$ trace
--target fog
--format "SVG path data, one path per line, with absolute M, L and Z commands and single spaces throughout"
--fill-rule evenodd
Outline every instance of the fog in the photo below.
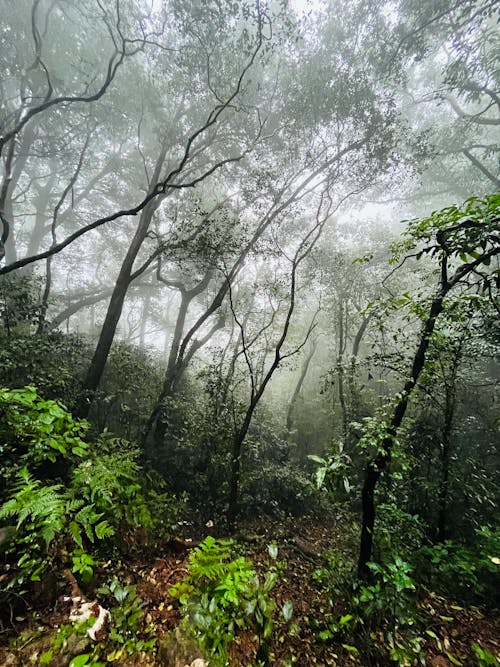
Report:
M 308 456 L 329 456 L 340 443 L 354 468 L 348 486 L 361 490 L 364 464 L 374 452 L 365 442 L 371 419 L 387 419 L 392 435 L 406 423 L 404 440 L 411 468 L 428 452 L 430 484 L 439 485 L 438 462 L 445 466 L 440 518 L 409 481 L 399 499 L 444 535 L 443 507 L 468 505 L 459 483 L 450 491 L 447 444 L 434 451 L 431 444 L 455 438 L 453 459 L 480 461 L 484 498 L 494 496 L 494 435 L 489 431 L 498 403 L 498 329 L 498 201 L 488 198 L 500 189 L 497 3 L 414 0 L 234 0 L 0 0 L 0 233 L 0 381 L 8 389 L 34 385 L 42 397 L 61 401 L 75 418 L 88 419 L 93 436 L 109 432 L 134 444 L 141 464 L 157 473 L 173 498 L 185 494 L 204 520 L 222 516 L 233 528 L 239 516 L 252 515 L 251 500 L 257 498 L 256 513 L 302 512 L 314 467 Z M 471 533 L 486 505 L 482 500 L 471 515 L 465 509 L 446 519 L 446 533 Z M 360 511 L 360 495 L 350 497 L 349 506 Z M 417 445 L 419 429 L 427 429 L 429 439 Z M 378 472 L 390 466 L 391 444 Z M 277 482 L 281 465 L 291 478 Z

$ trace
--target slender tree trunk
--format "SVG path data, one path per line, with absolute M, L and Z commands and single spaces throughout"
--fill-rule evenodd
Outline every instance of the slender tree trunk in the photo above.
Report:
M 156 203 L 146 207 L 142 212 L 138 226 L 121 267 L 110 301 L 98 341 L 90 366 L 83 384 L 83 397 L 76 409 L 76 416 L 83 418 L 87 417 L 93 397 L 99 385 L 109 355 L 123 307 L 125 299 L 131 280 L 132 267 L 145 237 L 154 212 L 157 207 Z
M 406 383 L 399 399 L 395 406 L 392 417 L 387 428 L 387 435 L 384 439 L 380 451 L 374 459 L 369 462 L 365 470 L 365 477 L 362 492 L 362 522 L 358 568 L 359 576 L 364 579 L 369 578 L 369 569 L 366 565 L 372 558 L 374 526 L 376 514 L 374 498 L 375 490 L 378 480 L 390 461 L 393 441 L 406 413 L 410 396 L 424 367 L 431 336 L 434 330 L 437 318 L 443 309 L 443 301 L 450 288 L 448 284 L 442 286 L 440 293 L 432 302 L 427 319 L 424 325 L 418 346 L 414 356 L 410 378 Z
M 157 445 L 162 443 L 167 429 L 167 422 L 162 417 L 163 402 L 169 397 L 173 396 L 182 375 L 192 356 L 181 357 L 179 353 L 187 315 L 191 302 L 207 288 L 213 276 L 213 270 L 209 268 L 199 283 L 189 290 L 178 283 L 174 283 L 181 293 L 181 302 L 177 316 L 162 389 L 152 412 L 146 424 L 143 435 L 143 443 L 145 444 L 150 433 L 154 431 L 154 441 Z M 168 283 L 164 278 L 163 282 Z
M 17 259 L 14 237 L 14 226 L 12 202 L 11 195 L 13 188 L 13 179 L 12 168 L 15 152 L 15 140 L 13 137 L 8 145 L 4 166 L 4 175 L 0 190 L 0 219 L 2 223 L 0 255 L 0 259 L 5 258 L 6 265 Z
M 155 407 L 147 423 L 144 440 L 148 437 L 149 433 L 153 430 L 153 437 L 155 445 L 158 446 L 163 442 L 167 427 L 167 421 L 163 412 L 163 404 L 165 400 L 173 395 L 176 383 L 177 367 L 176 362 L 184 328 L 189 305 L 194 295 L 190 297 L 190 293 L 183 290 L 181 293 L 181 303 L 178 312 L 166 370 L 163 385 Z
M 459 345 L 453 360 L 450 379 L 445 384 L 446 399 L 444 420 L 442 432 L 442 438 L 440 454 L 441 462 L 441 471 L 442 477 L 438 495 L 438 533 L 437 538 L 440 543 L 447 538 L 447 523 L 449 488 L 449 480 L 451 460 L 450 452 L 451 444 L 451 439 L 456 402 L 456 387 L 457 375 L 462 355 L 464 337 L 459 341 Z
M 249 363 L 249 370 L 252 380 L 252 388 L 251 399 L 241 426 L 234 436 L 232 450 L 230 487 L 226 517 L 228 528 L 234 530 L 238 513 L 238 497 L 241 472 L 241 456 L 242 446 L 248 431 L 253 415 L 258 404 L 263 395 L 270 380 L 283 359 L 282 350 L 288 335 L 291 320 L 295 307 L 295 303 L 297 272 L 297 267 L 308 254 L 322 231 L 322 224 L 318 223 L 306 236 L 293 259 L 290 286 L 290 301 L 282 332 L 274 351 L 274 358 L 258 387 L 254 384 L 255 376 Z M 306 246 L 314 232 L 318 232 L 310 245 Z M 312 329 L 310 327 L 305 340 L 305 344 Z M 242 345 L 246 346 L 242 330 Z M 236 318 L 231 299 L 231 306 L 234 318 Z
M 286 438 L 289 437 L 294 425 L 294 413 L 299 396 L 306 376 L 317 347 L 317 341 L 314 340 L 311 348 L 303 363 L 300 375 L 295 387 L 287 412 L 286 425 Z
M 51 166 L 54 170 L 50 177 L 45 185 L 38 188 L 38 195 L 36 205 L 35 222 L 33 230 L 28 243 L 27 255 L 32 255 L 39 252 L 44 236 L 50 231 L 50 226 L 46 224 L 48 218 L 47 209 L 55 182 L 55 167 Z
M 338 348 L 338 353 L 336 362 L 336 366 L 338 381 L 338 390 L 339 402 L 341 410 L 342 430 L 342 439 L 345 444 L 348 434 L 349 412 L 345 394 L 344 377 L 344 355 L 346 344 L 346 328 L 343 295 L 339 293 L 339 305 Z
M 139 335 L 139 344 L 142 348 L 145 346 L 146 326 L 149 312 L 151 299 L 150 294 L 147 294 L 143 299 L 142 315 L 141 319 Z
M 351 354 L 350 363 L 347 375 L 348 377 L 349 413 L 349 417 L 351 421 L 357 421 L 359 406 L 359 391 L 357 385 L 357 364 L 361 342 L 373 314 L 372 312 L 364 318 L 354 338 Z M 349 447 L 354 446 L 352 430 L 348 426 L 347 436 L 344 445 Z
M 375 515 L 374 492 L 379 477 L 390 461 L 393 441 L 405 415 L 411 394 L 425 365 L 427 352 L 436 323 L 437 318 L 443 310 L 443 301 L 456 284 L 462 283 L 483 264 L 488 265 L 492 258 L 500 253 L 500 248 L 496 234 L 488 234 L 487 241 L 490 247 L 472 261 L 462 263 L 454 272 L 451 278 L 448 277 L 448 262 L 450 251 L 447 244 L 447 234 L 460 230 L 481 228 L 481 224 L 474 220 L 465 219 L 447 228 L 436 232 L 436 241 L 442 252 L 440 287 L 439 291 L 432 301 L 414 357 L 410 376 L 395 405 L 392 417 L 387 425 L 386 435 L 377 455 L 367 465 L 362 493 L 362 523 L 358 572 L 360 577 L 366 578 L 370 575 L 367 565 L 372 555 Z M 486 230 L 498 222 L 498 215 L 492 214 L 485 224 Z
M 438 496 L 438 534 L 437 538 L 439 542 L 443 542 L 447 537 L 447 509 L 449 489 L 450 456 L 451 433 L 453 424 L 454 408 L 454 403 L 447 400 L 444 425 L 442 435 L 441 452 L 442 478 Z
M 241 476 L 241 460 L 242 446 L 248 431 L 252 417 L 259 399 L 254 399 L 248 408 L 242 425 L 233 438 L 232 449 L 230 485 L 227 515 L 227 525 L 230 530 L 234 531 L 236 524 L 236 520 L 238 513 L 238 502 L 239 488 Z
M 184 328 L 189 305 L 194 297 L 195 296 L 184 290 L 181 293 L 181 302 L 177 316 L 175 327 L 168 360 L 165 383 L 168 384 L 168 379 L 171 374 L 176 362 Z
M 4 166 L 4 174 L 2 183 L 0 189 L 0 221 L 7 225 L 7 229 L 0 227 L 0 235 L 3 239 L 0 250 L 0 261 L 5 253 L 5 263 L 8 264 L 17 260 L 17 256 L 14 233 L 14 212 L 12 202 L 12 194 L 14 191 L 28 159 L 29 151 L 36 135 L 35 124 L 24 130 L 16 155 L 16 143 L 15 138 L 12 138 L 7 150 Z M 5 239 L 2 231 L 7 233 Z

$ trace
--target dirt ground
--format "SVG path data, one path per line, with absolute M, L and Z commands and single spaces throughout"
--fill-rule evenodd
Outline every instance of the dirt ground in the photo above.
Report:
M 396 664 L 385 657 L 391 638 L 389 632 L 377 631 L 354 645 L 346 643 L 342 636 L 322 637 L 321 631 L 329 617 L 349 613 L 341 598 L 332 604 L 328 592 L 318 583 L 317 571 L 324 563 L 328 549 L 345 547 L 346 531 L 342 520 L 301 518 L 282 522 L 248 523 L 237 541 L 245 556 L 253 561 L 258 572 L 265 572 L 270 562 L 268 544 L 276 544 L 282 571 L 273 593 L 278 611 L 286 600 L 293 604 L 293 617 L 287 624 L 278 613 L 268 661 L 277 667 L 308 666 L 368 667 Z M 177 601 L 170 596 L 169 589 L 186 574 L 190 550 L 203 536 L 199 534 L 180 538 L 167 537 L 153 549 L 135 550 L 129 557 L 119 562 L 100 563 L 99 576 L 103 580 L 115 573 L 123 584 L 135 585 L 142 602 L 144 628 L 149 628 L 147 637 L 156 636 L 160 648 L 155 656 L 137 655 L 111 661 L 105 664 L 184 667 L 196 658 L 196 647 L 182 646 L 176 633 L 180 618 Z M 482 667 L 472 648 L 474 642 L 496 656 L 500 655 L 500 622 L 497 612 L 474 607 L 464 608 L 432 593 L 424 592 L 418 604 L 419 632 L 423 642 L 423 662 L 407 662 L 432 667 Z M 47 650 L 58 627 L 67 622 L 71 605 L 71 586 L 70 581 L 55 597 L 40 589 L 30 599 L 30 609 L 12 608 L 0 635 L 0 665 L 15 667 L 41 664 L 41 655 Z M 250 633 L 241 633 L 230 648 L 230 667 L 254 666 L 257 640 Z M 49 663 L 55 667 L 67 667 L 72 656 L 87 649 L 82 645 L 75 645 Z M 179 655 L 174 659 L 172 645 L 177 642 Z M 85 594 L 91 600 L 92 591 Z

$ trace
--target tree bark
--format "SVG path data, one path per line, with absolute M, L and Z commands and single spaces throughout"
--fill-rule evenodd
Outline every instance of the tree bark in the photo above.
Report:
M 438 533 L 437 538 L 439 542 L 443 542 L 447 536 L 447 510 L 449 486 L 450 460 L 450 454 L 451 434 L 453 422 L 454 410 L 454 400 L 450 401 L 447 396 L 445 415 L 444 428 L 443 426 L 441 449 L 442 478 L 438 496 Z
M 132 269 L 141 247 L 146 237 L 153 216 L 161 201 L 159 197 L 150 201 L 141 212 L 138 225 L 119 272 L 94 354 L 82 387 L 82 396 L 76 407 L 75 415 L 80 418 L 87 418 L 93 397 L 98 387 L 106 364 L 129 286 L 132 280 Z M 162 146 L 151 182 L 155 184 L 158 182 L 165 158 L 167 149 L 167 142 L 165 141 Z
M 486 223 L 479 223 L 475 220 L 466 219 L 436 232 L 437 245 L 442 253 L 440 265 L 440 288 L 432 302 L 424 325 L 413 361 L 411 373 L 395 405 L 392 417 L 388 423 L 385 437 L 378 453 L 367 465 L 362 493 L 362 524 L 358 565 L 358 573 L 361 578 L 367 579 L 370 573 L 367 564 L 371 560 L 373 545 L 373 533 L 375 521 L 374 491 L 378 480 L 390 461 L 393 441 L 405 415 L 411 394 L 425 365 L 427 352 L 437 319 L 444 307 L 444 300 L 449 292 L 458 284 L 465 281 L 470 274 L 477 273 L 477 268 L 484 264 L 488 265 L 492 258 L 500 253 L 500 246 L 498 242 L 498 236 L 495 232 L 487 234 L 487 242 L 490 248 L 471 261 L 461 264 L 454 272 L 451 278 L 448 277 L 448 263 L 450 252 L 448 245 L 448 235 L 456 231 L 470 229 L 474 230 L 483 226 L 487 232 L 498 227 L 498 218 L 496 211 L 488 215 Z
M 177 287 L 181 295 L 181 303 L 178 311 L 162 389 L 152 412 L 146 424 L 143 435 L 143 443 L 145 443 L 149 435 L 153 431 L 155 444 L 159 445 L 163 442 L 167 427 L 167 422 L 162 417 L 162 405 L 166 398 L 173 396 L 180 379 L 192 356 L 180 357 L 179 353 L 187 315 L 191 302 L 207 288 L 213 276 L 213 269 L 208 269 L 202 279 L 193 288 L 189 290 L 179 283 L 161 278 L 159 271 L 157 275 L 161 281 L 168 285 Z
M 432 302 L 427 319 L 424 325 L 413 361 L 410 378 L 405 385 L 401 397 L 395 405 L 392 417 L 388 425 L 387 434 L 382 443 L 382 447 L 376 457 L 369 462 L 365 470 L 365 477 L 362 492 L 362 522 L 358 568 L 359 577 L 366 580 L 370 573 L 367 563 L 371 560 L 373 547 L 373 536 L 376 514 L 374 498 L 375 488 L 380 477 L 390 461 L 393 441 L 406 413 L 410 396 L 424 367 L 431 336 L 435 328 L 437 318 L 443 309 L 443 301 L 450 288 L 450 284 L 443 285 L 438 295 Z
M 341 293 L 339 296 L 339 316 L 338 339 L 338 352 L 336 365 L 338 380 L 338 389 L 339 401 L 341 409 L 342 429 L 342 439 L 345 444 L 348 434 L 348 429 L 349 419 L 348 408 L 346 400 L 344 384 L 344 371 L 343 358 L 345 350 L 345 340 L 346 336 L 344 316 L 345 318 L 343 296 Z
M 438 531 L 437 538 L 440 543 L 447 538 L 447 524 L 450 468 L 451 462 L 450 450 L 451 446 L 451 439 L 456 402 L 456 385 L 459 366 L 462 358 L 462 353 L 464 340 L 464 336 L 460 341 L 453 357 L 450 377 L 447 383 L 445 379 L 445 412 L 442 433 L 442 438 L 440 454 L 441 462 L 441 473 L 442 477 L 438 495 Z

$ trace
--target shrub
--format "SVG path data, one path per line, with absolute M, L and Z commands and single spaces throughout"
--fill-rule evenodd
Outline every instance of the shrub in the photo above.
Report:
M 84 372 L 89 353 L 88 347 L 81 338 L 73 334 L 68 334 L 46 327 L 43 322 L 44 310 L 40 302 L 41 281 L 27 276 L 9 275 L 0 276 L 0 367 L 2 371 L 2 384 L 12 387 L 21 387 L 25 385 L 36 385 L 45 396 L 70 402 L 77 396 L 80 378 Z
M 6 470 L 10 496 L 0 508 L 0 526 L 8 521 L 15 522 L 16 539 L 3 546 L 11 565 L 5 589 L 22 593 L 27 582 L 40 580 L 43 573 L 55 565 L 69 566 L 83 583 L 88 583 L 92 577 L 99 543 L 105 542 L 107 553 L 110 547 L 109 539 L 120 529 L 151 526 L 152 522 L 146 499 L 142 470 L 133 458 L 138 454 L 127 444 L 127 451 L 120 453 L 100 453 L 97 445 L 90 446 L 82 439 L 87 427 L 86 423 L 76 420 L 58 402 L 42 400 L 32 386 L 17 390 L 0 389 L 0 405 L 3 409 L 0 418 L 1 451 Z
M 427 579 L 435 590 L 456 597 L 460 600 L 469 601 L 476 599 L 482 599 L 486 601 L 493 601 L 498 598 L 498 591 L 500 587 L 500 530 L 492 530 L 487 527 L 482 527 L 476 531 L 477 540 L 472 544 L 464 544 L 448 540 L 429 547 L 423 548 L 418 555 L 417 562 L 422 576 Z
M 34 387 L 27 386 L 21 389 L 10 390 L 5 388 L 0 389 L 0 463 L 3 468 L 6 481 L 5 489 L 9 488 L 10 484 L 22 468 L 27 467 L 33 472 L 38 471 L 45 477 L 65 477 L 74 463 L 88 452 L 88 445 L 83 439 L 87 429 L 87 422 L 75 420 L 59 402 L 41 399 Z
M 6 552 L 17 557 L 16 568 L 7 584 L 7 588 L 18 588 L 28 581 L 39 581 L 42 573 L 51 563 L 54 556 L 49 555 L 49 548 L 56 541 L 62 542 L 66 536 L 71 536 L 78 547 L 80 558 L 73 561 L 74 572 L 82 572 L 83 544 L 83 535 L 92 543 L 113 535 L 114 531 L 102 514 L 96 512 L 93 505 L 86 506 L 83 499 L 73 497 L 60 484 L 44 485 L 24 468 L 19 473 L 17 483 L 14 487 L 12 496 L 0 509 L 0 521 L 13 518 L 16 522 L 17 539 L 8 545 Z M 88 575 L 89 561 L 84 572 Z
M 259 664 L 267 664 L 268 640 L 272 633 L 275 604 L 269 595 L 279 577 L 276 568 L 268 570 L 263 583 L 259 578 L 251 562 L 242 557 L 232 558 L 231 542 L 227 541 L 218 541 L 208 536 L 199 547 L 191 553 L 188 575 L 169 591 L 172 596 L 179 599 L 184 620 L 184 624 L 193 631 L 202 648 L 211 656 L 211 664 L 225 666 L 227 661 L 228 646 L 241 630 L 250 629 L 258 636 L 259 642 L 256 658 Z

